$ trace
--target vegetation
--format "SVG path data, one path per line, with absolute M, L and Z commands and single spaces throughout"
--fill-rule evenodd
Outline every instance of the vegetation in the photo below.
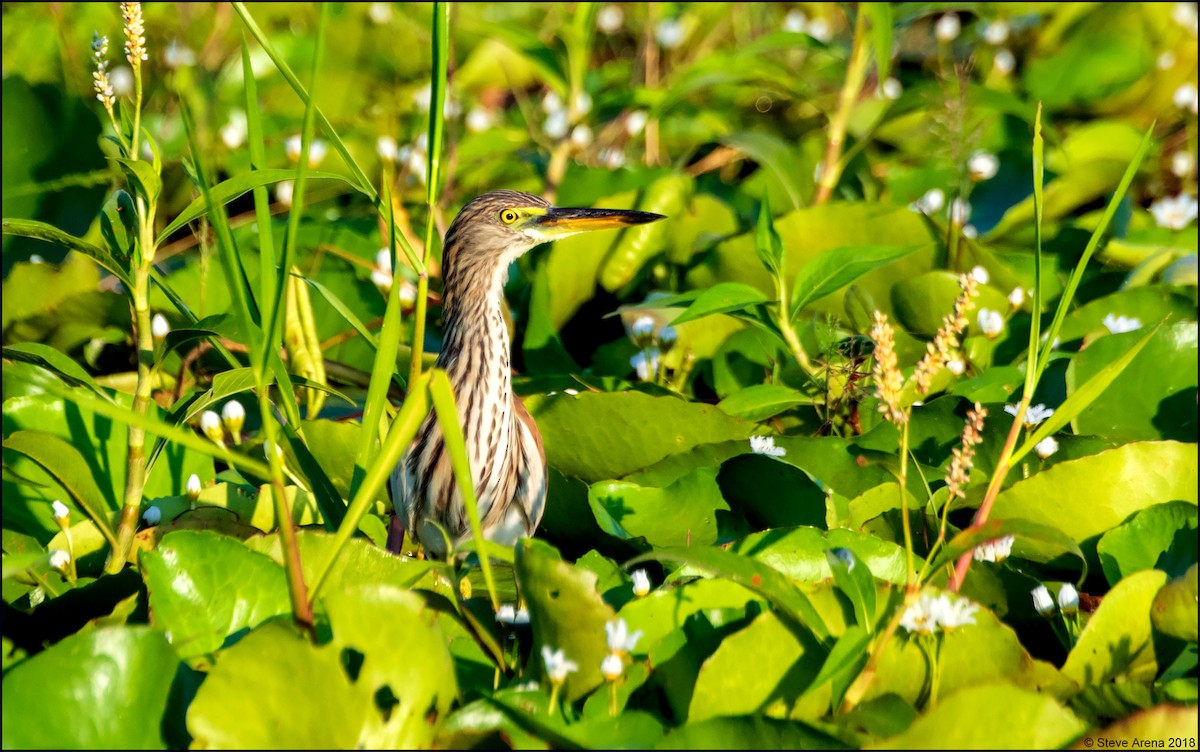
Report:
M 1197 720 L 1197 24 L 1195 4 L 149 4 L 5 4 L 3 11 L 3 747 L 363 747 L 666 748 L 1061 747 L 1120 741 L 1194 750 Z M 455 212 L 472 197 L 500 187 L 539 193 L 559 205 L 644 209 L 668 220 L 537 248 L 512 265 L 507 283 L 516 388 L 540 426 L 551 471 L 547 512 L 536 537 L 509 548 L 469 541 L 446 562 L 387 554 L 388 476 L 430 409 L 453 427 L 453 392 L 432 361 L 440 343 L 440 239 Z

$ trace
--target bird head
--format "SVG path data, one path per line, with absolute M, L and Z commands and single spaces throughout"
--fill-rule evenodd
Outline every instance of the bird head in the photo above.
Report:
M 592 230 L 619 228 L 657 221 L 666 217 L 654 213 L 620 209 L 554 207 L 541 198 L 532 194 L 501 189 L 481 195 L 464 206 L 452 223 L 446 235 L 445 254 L 448 263 L 453 265 L 488 262 L 488 266 L 504 268 L 514 260 L 537 245 Z

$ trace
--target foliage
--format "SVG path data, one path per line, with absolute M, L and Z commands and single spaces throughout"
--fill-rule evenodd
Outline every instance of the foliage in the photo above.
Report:
M 1194 748 L 1197 699 L 1197 560 L 1196 13 L 1194 4 L 317 4 L 5 4 L 3 142 L 3 741 L 4 747 L 391 747 L 634 748 L 1057 747 L 1177 739 Z M 471 497 L 472 537 L 446 562 L 388 554 L 388 477 L 431 409 L 438 414 L 460 478 L 469 464 L 446 373 L 430 367 L 441 344 L 441 237 L 458 209 L 476 195 L 500 187 L 540 193 L 559 205 L 635 208 L 669 217 L 617 233 L 580 234 L 521 256 L 504 285 L 516 388 L 539 425 L 550 467 L 547 511 L 536 537 L 508 548 L 485 542 Z

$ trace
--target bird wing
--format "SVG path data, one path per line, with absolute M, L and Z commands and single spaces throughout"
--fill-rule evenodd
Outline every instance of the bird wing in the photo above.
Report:
M 527 532 L 531 536 L 540 523 L 544 510 L 548 482 L 546 458 L 543 440 L 533 418 L 520 397 L 514 397 L 514 413 L 519 426 L 533 441 L 537 456 L 528 456 L 526 460 L 524 488 L 518 488 L 517 499 L 525 517 Z

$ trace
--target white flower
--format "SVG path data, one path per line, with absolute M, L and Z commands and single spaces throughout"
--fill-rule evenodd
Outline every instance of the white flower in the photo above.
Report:
M 553 651 L 547 646 L 542 646 L 542 655 L 545 666 L 547 677 L 552 684 L 557 685 L 562 684 L 566 679 L 568 674 L 578 670 L 578 665 L 574 662 L 566 659 L 563 648 Z
M 609 650 L 616 654 L 632 652 L 643 633 L 641 629 L 631 634 L 624 619 L 620 618 L 606 622 L 605 627 L 607 638 L 607 643 Z
M 900 624 L 909 632 L 932 634 L 940 630 L 948 630 L 975 623 L 974 613 L 979 609 L 978 605 L 965 598 L 959 598 L 952 600 L 950 596 L 944 593 L 938 594 L 923 592 L 915 603 L 909 606 L 902 616 Z
M 648 315 L 644 315 L 637 318 L 630 326 L 630 335 L 634 342 L 638 344 L 648 343 L 653 336 L 655 323 L 654 318 Z
M 584 115 L 591 111 L 592 107 L 592 97 L 585 91 L 581 91 L 576 96 L 573 103 L 577 115 Z
M 941 210 L 945 204 L 945 194 L 941 189 L 933 188 L 928 191 L 916 202 L 912 206 L 913 209 L 924 214 L 933 214 Z
M 1197 115 L 1198 107 L 1198 91 L 1196 85 L 1188 82 L 1178 87 L 1174 93 L 1173 98 L 1174 104 L 1181 109 L 1186 109 Z
M 242 405 L 237 400 L 231 400 L 225 404 L 222 410 L 222 421 L 226 429 L 234 436 L 238 436 L 244 423 L 246 414 Z
M 774 437 L 770 436 L 760 436 L 751 436 L 749 440 L 752 452 L 756 454 L 774 457 L 781 457 L 786 455 L 786 449 L 775 445 Z
M 1046 407 L 1044 403 L 1040 403 L 1029 407 L 1026 412 L 1024 419 L 1024 424 L 1028 427 L 1033 427 L 1038 425 L 1043 422 L 1054 414 L 1054 409 Z M 1015 404 L 1007 404 L 1004 409 L 1010 414 L 1015 416 L 1019 409 L 1019 405 Z
M 625 129 L 627 134 L 632 137 L 638 135 L 644 128 L 648 120 L 648 116 L 646 112 L 641 110 L 636 110 L 629 113 L 625 121 Z
M 607 34 L 613 34 L 620 30 L 624 20 L 624 14 L 622 9 L 618 6 L 610 3 L 600 10 L 596 18 L 597 27 L 603 32 Z
M 971 178 L 976 181 L 983 181 L 991 179 L 997 174 L 999 167 L 999 160 L 997 156 L 991 153 L 984 151 L 978 151 L 971 155 L 968 161 L 968 170 Z
M 1008 22 L 1003 19 L 997 19 L 985 24 L 982 32 L 982 37 L 987 43 L 995 46 L 1003 43 L 1009 38 L 1010 28 Z
M 1196 3 L 1192 2 L 1176 2 L 1173 7 L 1171 15 L 1173 20 L 1181 26 L 1188 30 L 1193 36 L 1197 36 L 1198 19 Z
M 784 19 L 783 26 L 784 30 L 793 33 L 801 33 L 805 32 L 807 25 L 807 18 L 804 12 L 798 8 L 794 8 L 787 13 Z
M 685 35 L 685 31 L 683 23 L 678 19 L 664 19 L 657 24 L 656 31 L 656 37 L 659 45 L 665 49 L 673 49 L 677 47 L 684 41 Z
M 384 293 L 390 291 L 393 283 L 393 277 L 390 271 L 374 268 L 371 273 L 372 282 Z
M 1171 162 L 1171 171 L 1174 176 L 1181 178 L 1187 178 L 1191 173 L 1194 165 L 1194 161 L 1191 153 L 1185 149 L 1176 152 L 1172 155 Z
M 407 311 L 412 309 L 415 305 L 417 298 L 418 291 L 415 285 L 406 280 L 402 282 L 399 292 L 399 299 L 403 310 Z
M 392 10 L 391 3 L 383 2 L 375 2 L 370 4 L 368 11 L 369 18 L 374 23 L 378 25 L 385 25 L 392 19 Z
M 1055 609 L 1054 601 L 1045 585 L 1039 585 L 1031 591 L 1032 598 L 1034 607 L 1038 614 L 1044 616 L 1050 615 Z
M 953 223 L 960 226 L 965 224 L 969 221 L 972 211 L 971 205 L 964 199 L 960 197 L 955 199 L 951 204 L 950 211 L 950 218 Z
M 131 68 L 124 65 L 113 70 L 109 77 L 109 81 L 114 93 L 120 96 L 131 96 L 134 91 L 134 77 Z
M 550 114 L 564 110 L 563 102 L 561 98 L 555 91 L 551 90 L 546 93 L 542 101 L 542 108 L 545 113 Z
M 611 653 L 603 659 L 600 669 L 603 677 L 608 681 L 614 681 L 619 678 L 623 674 L 624 666 L 621 656 L 615 653 Z
M 625 163 L 625 155 L 620 149 L 610 149 L 606 148 L 601 150 L 598 156 L 601 163 L 606 167 L 613 170 L 621 168 Z
M 1015 536 L 1009 535 L 1001 538 L 988 541 L 976 547 L 974 551 L 974 558 L 981 561 L 996 562 L 1002 561 L 1010 556 L 1012 547 L 1015 541 Z
M 285 207 L 290 207 L 292 204 L 294 189 L 294 181 L 290 180 L 284 180 L 275 184 L 275 188 L 276 200 Z
M 1156 60 L 1156 64 L 1159 70 L 1168 70 L 1176 65 L 1177 59 L 1176 54 L 1172 51 L 1168 50 L 1161 53 Z
M 1002 75 L 1009 75 L 1015 68 L 1016 60 L 1012 52 L 1006 48 L 1001 48 L 996 53 L 993 59 L 993 66 L 996 71 Z
M 55 520 L 60 524 L 66 522 L 69 517 L 70 511 L 68 507 L 59 500 L 55 500 L 52 504 L 52 514 Z
M 1078 609 L 1079 601 L 1079 595 L 1075 587 L 1069 583 L 1064 583 L 1059 591 L 1057 598 L 1058 607 L 1064 614 L 1071 615 Z
M 497 622 L 513 625 L 528 625 L 530 622 L 530 616 L 528 610 L 523 607 L 519 609 L 510 604 L 503 604 L 497 611 L 495 617 Z
M 832 37 L 832 28 L 829 22 L 825 19 L 820 17 L 816 17 L 809 22 L 806 29 L 808 34 L 819 41 L 826 42 Z
M 195 64 L 196 58 L 194 51 L 185 45 L 181 44 L 177 39 L 171 39 L 163 53 L 163 60 L 165 65 L 170 68 L 174 68 L 191 66 Z
M 979 328 L 986 337 L 991 338 L 995 338 L 1004 330 L 1004 318 L 1000 313 L 989 309 L 981 309 L 978 313 L 977 319 Z
M 945 42 L 950 42 L 957 38 L 961 31 L 961 22 L 957 14 L 953 12 L 949 12 L 942 15 L 935 24 L 935 34 L 938 40 Z
M 244 143 L 248 133 L 248 121 L 245 112 L 239 109 L 230 110 L 229 120 L 220 130 L 220 136 L 223 143 L 230 149 L 237 149 Z
M 473 107 L 467 114 L 465 122 L 469 131 L 479 133 L 487 130 L 495 125 L 496 119 L 492 111 L 482 107 Z
M 677 339 L 677 334 L 675 328 L 669 325 L 663 325 L 658 332 L 658 344 L 664 351 L 669 350 L 675 343 Z
M 645 381 L 650 381 L 655 379 L 659 371 L 660 360 L 660 352 L 657 347 L 648 349 L 637 353 L 631 358 L 631 364 L 635 369 L 640 380 Z
M 395 162 L 398 154 L 398 145 L 395 139 L 389 135 L 379 136 L 376 142 L 376 152 L 380 159 L 386 162 Z
M 387 271 L 390 276 L 392 264 L 390 248 L 385 247 L 378 250 L 375 259 L 375 267 L 382 271 Z
M 160 508 L 155 505 L 148 506 L 143 512 L 142 518 L 147 524 L 152 526 L 160 523 L 162 515 Z
M 49 552 L 49 567 L 63 572 L 71 562 L 71 557 L 68 552 L 60 549 L 55 549 Z
M 168 321 L 162 314 L 158 313 L 152 318 L 151 327 L 152 337 L 157 340 L 165 338 L 170 331 L 170 326 Z
M 309 146 L 308 159 L 308 165 L 311 169 L 317 167 L 324 158 L 327 152 L 327 147 L 325 142 L 320 139 L 313 139 Z
M 1157 225 L 1174 230 L 1180 230 L 1188 226 L 1192 221 L 1196 219 L 1198 210 L 1196 197 L 1180 194 L 1172 198 L 1161 198 L 1151 204 L 1149 211 L 1153 215 Z
M 29 263 L 34 264 L 41 264 L 45 263 L 44 258 L 39 254 L 31 254 L 29 258 Z
M 591 144 L 593 139 L 593 134 L 591 129 L 585 125 L 581 124 L 576 126 L 571 133 L 571 140 L 574 145 L 580 148 L 585 148 Z
M 223 442 L 224 438 L 224 432 L 220 416 L 215 412 L 211 410 L 207 410 L 202 413 L 200 421 L 200 426 L 203 433 L 212 441 L 219 444 Z
M 989 283 L 990 279 L 990 275 L 984 266 L 978 265 L 970 270 L 969 275 L 978 285 L 985 285 Z
M 640 597 L 647 595 L 651 589 L 651 585 L 648 574 L 645 569 L 639 568 L 632 573 L 632 578 L 633 592 Z
M 956 358 L 946 361 L 946 368 L 953 374 L 960 377 L 965 371 L 966 363 L 961 359 Z
M 575 396 L 579 394 L 579 390 L 572 388 L 567 388 L 563 390 L 564 394 L 571 396 Z
M 1104 317 L 1102 324 L 1113 334 L 1119 334 L 1139 330 L 1142 326 L 1141 321 L 1136 317 L 1115 316 L 1111 312 Z
M 302 137 L 299 133 L 288 138 L 285 142 L 285 153 L 290 161 L 295 162 L 299 160 L 302 144 Z
M 969 239 L 974 239 L 978 237 L 978 230 L 973 224 L 965 224 L 962 229 L 962 236 Z
M 880 90 L 881 94 L 885 99 L 892 100 L 898 99 L 902 95 L 903 88 L 900 82 L 895 77 L 888 77 L 881 85 Z
M 1034 450 L 1039 457 L 1043 460 L 1047 459 L 1059 450 L 1059 444 L 1054 437 L 1048 436 L 1040 441 L 1035 445 Z
M 1025 303 L 1026 294 L 1023 288 L 1017 285 L 1009 294 L 1007 298 L 1013 309 L 1019 308 Z
M 186 482 L 185 492 L 190 501 L 194 504 L 199 498 L 202 488 L 201 482 L 197 474 L 191 474 Z
M 567 135 L 569 127 L 568 117 L 566 111 L 559 109 L 550 113 L 543 125 L 543 130 L 546 135 L 555 140 L 561 139 Z

